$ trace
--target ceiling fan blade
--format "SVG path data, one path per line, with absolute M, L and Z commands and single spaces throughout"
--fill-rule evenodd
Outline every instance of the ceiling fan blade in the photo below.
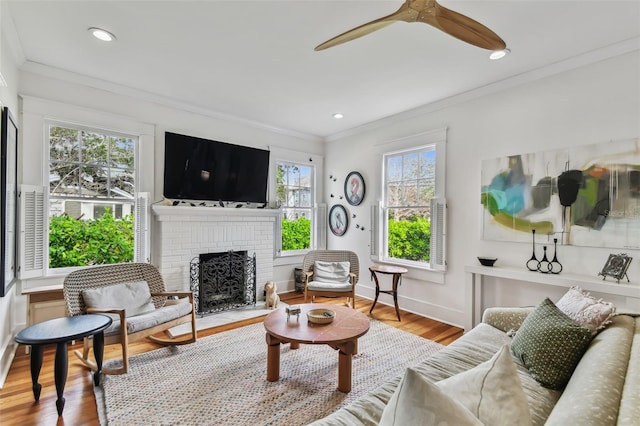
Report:
M 418 17 L 419 12 L 408 7 L 409 2 L 407 1 L 395 12 L 386 16 L 359 26 L 343 33 L 315 47 L 314 51 L 319 51 L 356 39 L 383 28 L 397 21 L 415 22 Z
M 460 40 L 479 47 L 490 50 L 501 50 L 506 48 L 506 43 L 495 33 L 487 27 L 472 19 L 464 15 L 439 5 L 436 1 L 433 13 L 421 13 L 417 20 L 433 26 Z

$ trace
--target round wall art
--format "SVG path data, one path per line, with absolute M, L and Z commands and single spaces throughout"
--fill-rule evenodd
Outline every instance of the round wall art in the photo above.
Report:
M 348 217 L 347 212 L 344 206 L 340 204 L 335 204 L 337 205 L 332 206 L 330 210 L 328 219 L 330 228 L 332 233 L 337 236 L 343 236 L 347 230 L 348 226 Z
M 356 206 L 362 203 L 365 195 L 365 183 L 362 175 L 358 172 L 353 171 L 348 174 L 345 180 L 344 187 L 345 198 L 346 198 L 349 204 Z

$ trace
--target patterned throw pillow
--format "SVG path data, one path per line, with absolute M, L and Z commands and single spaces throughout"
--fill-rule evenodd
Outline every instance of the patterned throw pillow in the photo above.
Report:
M 585 292 L 581 288 L 574 286 L 569 289 L 561 299 L 557 302 L 556 306 L 569 317 L 580 324 L 591 329 L 592 334 L 596 334 L 611 322 L 611 318 L 615 315 L 616 309 L 611 303 L 602 301 L 601 299 L 596 299 Z
M 555 390 L 562 390 L 568 382 L 574 370 L 591 341 L 592 336 L 591 329 L 580 325 L 570 318 L 554 305 L 550 299 L 546 298 L 533 312 L 529 314 L 517 332 L 511 344 L 512 353 L 519 358 L 535 380 L 545 387 Z

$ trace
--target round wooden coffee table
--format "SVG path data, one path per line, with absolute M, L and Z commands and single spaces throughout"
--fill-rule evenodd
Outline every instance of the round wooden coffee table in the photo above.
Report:
M 358 311 L 348 307 L 325 304 L 300 304 L 301 312 L 299 317 L 292 316 L 288 318 L 284 309 L 280 309 L 268 314 L 264 321 L 266 332 L 266 341 L 268 346 L 267 359 L 267 380 L 271 382 L 279 380 L 280 358 L 280 344 L 285 343 L 290 343 L 292 349 L 297 349 L 300 344 L 325 344 L 339 351 L 338 358 L 338 390 L 345 393 L 351 392 L 352 356 L 357 353 L 357 339 L 368 332 L 370 324 L 369 318 Z M 313 309 L 329 309 L 335 311 L 335 318 L 331 323 L 322 325 L 309 323 L 307 319 L 307 312 Z

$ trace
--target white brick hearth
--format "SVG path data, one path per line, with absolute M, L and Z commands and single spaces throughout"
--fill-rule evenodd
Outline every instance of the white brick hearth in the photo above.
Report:
M 273 278 L 274 228 L 276 219 L 279 214 L 279 210 L 267 209 L 207 207 L 169 206 L 153 205 L 152 209 L 154 216 L 153 264 L 157 266 L 165 279 L 167 290 L 174 291 L 188 291 L 190 284 L 190 261 L 202 253 L 224 252 L 229 250 L 238 251 L 246 250 L 249 256 L 256 254 L 256 281 L 257 300 L 264 300 L 263 295 L 264 284 Z

